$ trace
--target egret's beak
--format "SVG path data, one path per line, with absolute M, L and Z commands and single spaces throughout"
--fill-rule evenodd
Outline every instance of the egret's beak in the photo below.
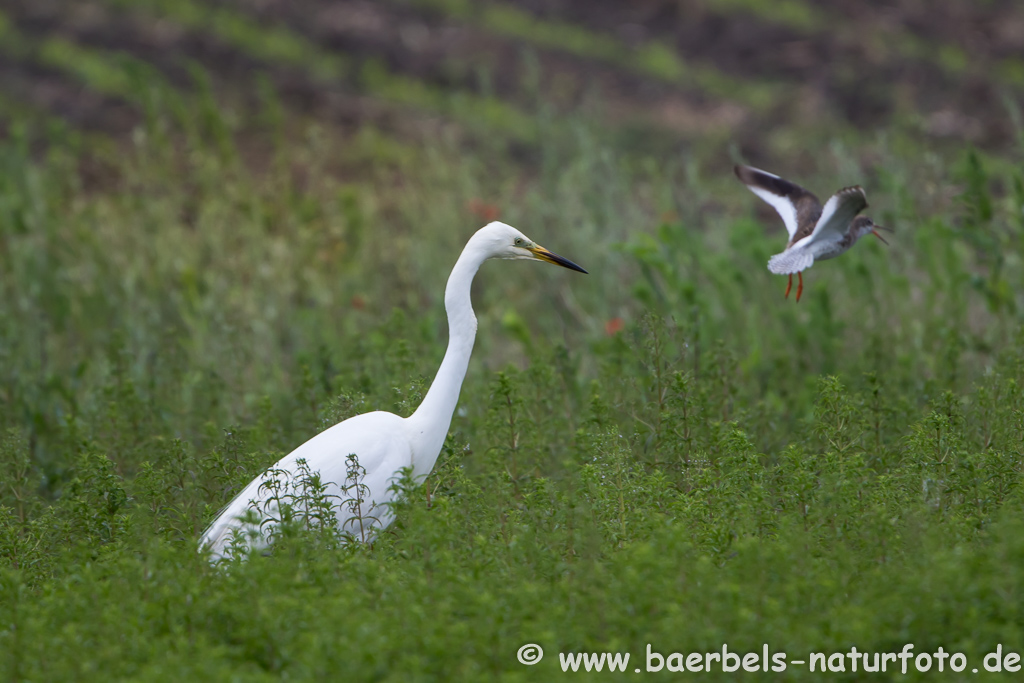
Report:
M 583 273 L 587 274 L 586 270 L 571 261 L 552 252 L 539 245 L 527 248 L 537 259 Z
M 873 229 L 872 234 L 876 236 L 879 239 L 885 244 L 888 246 L 890 244 L 877 232 L 878 231 Z M 876 228 L 880 228 L 884 230 L 887 228 L 883 228 L 880 226 L 875 226 Z

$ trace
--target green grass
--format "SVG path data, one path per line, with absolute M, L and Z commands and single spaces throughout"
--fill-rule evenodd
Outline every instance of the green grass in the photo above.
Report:
M 539 19 L 507 2 L 487 2 L 474 6 L 460 0 L 404 0 L 411 4 L 437 10 L 459 20 L 469 22 L 493 35 L 514 39 L 539 47 L 567 53 L 577 57 L 605 62 L 647 77 L 701 90 L 711 96 L 743 104 L 761 112 L 777 105 L 786 95 L 785 89 L 770 82 L 739 81 L 709 65 L 692 64 L 683 60 L 676 51 L 664 43 L 653 41 L 634 48 L 615 37 L 590 30 L 571 23 Z
M 794 659 L 818 651 L 962 651 L 976 667 L 991 649 L 1024 649 L 1022 500 L 1024 387 L 1022 185 L 1016 151 L 944 153 L 898 129 L 883 137 L 803 141 L 782 130 L 763 143 L 781 167 L 813 158 L 806 183 L 818 189 L 865 183 L 876 221 L 897 228 L 890 249 L 873 240 L 808 271 L 803 302 L 782 299 L 785 282 L 763 266 L 782 245 L 781 227 L 732 176 L 718 147 L 700 147 L 678 164 L 620 153 L 582 123 L 540 146 L 530 166 L 440 139 L 418 147 L 399 146 L 369 129 L 353 139 L 280 125 L 271 162 L 253 163 L 209 94 L 167 111 L 155 103 L 129 145 L 62 144 L 21 119 L 0 146 L 0 669 L 9 680 L 547 680 L 559 678 L 558 652 L 625 651 L 643 668 L 645 652 L 759 651 L 764 643 Z M 293 530 L 269 555 L 215 569 L 195 550 L 201 529 L 242 485 L 315 432 L 349 415 L 378 408 L 408 414 L 419 401 L 444 352 L 443 286 L 461 247 L 483 220 L 473 209 L 494 204 L 503 219 L 592 272 L 586 277 L 536 264 L 497 262 L 483 266 L 473 293 L 480 331 L 461 402 L 436 470 L 399 506 L 397 523 L 371 547 L 339 547 L 328 532 Z M 128 88 L 110 62 L 55 41 L 38 52 L 105 93 Z M 531 670 L 515 661 L 521 644 L 541 643 L 547 656 Z M 266 124 L 270 112 L 239 113 L 238 129 Z M 87 188 L 81 170 L 99 165 L 106 181 Z M 796 680 L 821 680 L 795 665 L 788 672 Z M 429 97 L 408 86 L 396 98 Z
M 164 2 L 160 0 L 106 0 L 114 8 L 139 14 L 151 12 L 150 18 L 169 24 L 177 23 L 184 29 L 206 33 L 247 55 L 270 65 L 279 64 L 303 68 L 317 81 L 335 85 L 352 74 L 356 77 L 360 88 L 378 101 L 440 115 L 460 123 L 475 133 L 534 143 L 540 134 L 536 119 L 513 106 L 494 97 L 442 89 L 418 80 L 393 73 L 380 61 L 368 60 L 357 69 L 346 57 L 324 50 L 301 35 L 283 28 L 267 27 L 229 10 L 191 2 Z M 189 99 L 189 94 L 178 91 L 151 65 L 122 51 L 91 47 L 56 37 L 37 40 L 24 35 L 0 11 L 0 34 L 4 39 L 0 50 L 19 59 L 27 59 L 68 74 L 96 92 L 121 98 L 142 108 L 152 105 L 154 89 L 166 96 Z M 194 70 L 202 87 L 207 78 L 201 70 Z M 252 84 L 245 83 L 239 89 L 252 88 Z
M 324 48 L 301 34 L 281 26 L 273 26 L 258 22 L 236 11 L 189 0 L 104 0 L 113 7 L 164 22 L 172 22 L 187 30 L 209 35 L 244 54 L 270 65 L 285 65 L 300 68 L 319 82 L 336 86 L 354 76 L 359 87 L 365 94 L 387 102 L 441 114 L 472 128 L 519 139 L 534 140 L 537 134 L 532 119 L 511 105 L 495 98 L 467 92 L 450 91 L 391 72 L 384 64 L 374 60 L 357 66 L 346 56 Z
M 952 78 L 959 79 L 973 67 L 978 68 L 968 51 L 958 45 L 923 39 L 898 23 L 889 22 L 873 37 L 869 22 L 847 22 L 841 15 L 822 9 L 802 0 L 784 0 L 767 4 L 756 0 L 712 0 L 706 4 L 711 8 L 726 15 L 751 14 L 760 20 L 786 26 L 807 35 L 835 32 L 840 34 L 845 33 L 848 40 L 864 40 L 866 34 L 872 51 L 891 56 L 887 60 L 912 60 L 931 64 Z M 1002 84 L 1018 88 L 1024 86 L 1024 61 L 1012 58 L 1005 58 L 998 61 L 985 73 Z
M 247 17 L 224 8 L 190 0 L 177 1 L 159 0 L 107 0 L 111 6 L 124 9 L 141 10 L 157 13 L 165 21 L 170 20 L 185 28 L 201 31 L 212 35 L 244 53 L 260 57 L 269 63 L 274 63 L 305 68 L 316 78 L 328 82 L 341 80 L 350 72 L 352 65 L 345 56 L 328 52 L 320 48 L 304 37 L 285 28 L 264 25 Z
M 553 19 L 539 19 L 510 3 L 492 0 L 476 3 L 459 0 L 392 0 L 442 12 L 456 20 L 471 23 L 494 35 L 519 40 L 529 44 L 615 65 L 641 75 L 688 87 L 695 87 L 716 98 L 742 103 L 756 111 L 765 111 L 783 102 L 790 94 L 786 83 L 755 82 L 738 80 L 712 66 L 687 62 L 673 49 L 661 41 L 649 41 L 634 47 L 612 36 Z M 756 0 L 712 0 L 704 5 L 709 9 L 724 16 L 750 15 L 761 21 L 785 26 L 807 36 L 833 31 L 847 40 L 863 40 L 867 31 L 872 51 L 886 56 L 886 61 L 909 60 L 932 64 L 952 78 L 959 79 L 971 68 L 971 55 L 957 45 L 923 39 L 898 25 L 886 24 L 874 39 L 869 23 L 850 24 L 839 15 L 802 0 L 789 0 L 767 3 Z M 1024 64 L 1019 59 L 1007 58 L 998 61 L 987 74 L 1006 86 L 1017 87 L 1024 85 Z M 851 26 L 857 35 L 849 34 Z
M 827 29 L 831 17 L 813 4 L 798 0 L 783 0 L 769 4 L 753 0 L 711 0 L 707 4 L 716 11 L 728 14 L 751 14 L 762 20 L 787 26 L 799 31 L 814 32 Z

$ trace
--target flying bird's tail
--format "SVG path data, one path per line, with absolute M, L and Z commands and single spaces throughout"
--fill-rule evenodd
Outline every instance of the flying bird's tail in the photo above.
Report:
M 814 256 L 809 250 L 803 249 L 790 249 L 779 254 L 772 256 L 768 263 L 768 267 L 769 271 L 775 274 L 791 274 L 800 272 L 812 266 L 814 262 Z

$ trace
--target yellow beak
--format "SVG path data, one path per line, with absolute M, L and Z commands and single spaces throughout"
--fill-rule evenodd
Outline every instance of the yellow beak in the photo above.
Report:
M 557 265 L 586 274 L 587 271 L 573 262 L 550 251 L 538 245 L 536 246 L 527 248 L 537 259 L 543 261 Z

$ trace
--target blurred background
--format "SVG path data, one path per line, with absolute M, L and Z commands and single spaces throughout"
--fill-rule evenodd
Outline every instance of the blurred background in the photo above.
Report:
M 557 652 L 691 649 L 772 650 L 898 652 L 904 643 L 966 650 L 975 664 L 995 644 L 1017 653 L 1024 642 L 1024 498 L 1024 1 L 992 0 L 0 0 L 0 671 L 16 680 L 325 680 L 527 680 L 513 654 L 525 642 L 543 643 L 553 673 Z M 339 548 L 310 536 L 222 573 L 194 551 L 201 530 L 248 481 L 324 427 L 373 408 L 409 415 L 433 378 L 447 343 L 443 285 L 470 234 L 497 218 L 589 270 L 589 276 L 535 263 L 485 263 L 473 285 L 479 332 L 457 412 L 436 469 L 372 548 Z M 799 304 L 765 265 L 787 242 L 781 218 L 733 177 L 735 162 L 746 162 L 802 184 L 824 198 L 842 186 L 864 186 L 873 220 L 894 230 L 888 247 L 873 238 L 807 271 Z
M 466 133 L 507 136 L 523 144 L 528 159 L 531 128 L 522 118 L 541 108 L 553 116 L 584 112 L 604 123 L 622 148 L 670 153 L 699 139 L 731 140 L 750 156 L 769 150 L 775 137 L 811 126 L 872 131 L 895 125 L 914 129 L 936 141 L 953 140 L 994 148 L 1014 140 L 1024 79 L 1024 8 L 1012 0 L 762 1 L 756 0 L 376 0 L 85 0 L 4 0 L 0 77 L 5 109 L 29 109 L 61 118 L 76 128 L 125 137 L 142 122 L 146 109 L 130 86 L 130 75 L 156 77 L 172 88 L 194 92 L 199 69 L 217 95 L 245 112 L 258 108 L 262 92 L 273 89 L 285 116 L 312 119 L 343 136 L 369 126 L 408 142 L 450 127 Z
M 761 377 L 757 393 L 813 389 L 813 373 L 840 371 L 843 353 L 860 353 L 869 338 L 906 360 L 907 377 L 920 376 L 949 334 L 979 368 L 1017 324 L 1023 271 L 1016 244 L 1024 219 L 1021 177 L 1024 83 L 1024 5 L 1007 0 L 972 1 L 543 0 L 5 0 L 0 7 L 0 133 L 5 138 L 0 252 L 4 257 L 10 356 L 39 369 L 11 379 L 4 396 L 34 425 L 59 423 L 59 406 L 89 384 L 68 377 L 106 376 L 111 348 L 125 348 L 135 372 L 152 375 L 174 357 L 196 377 L 217 377 L 232 389 L 225 422 L 250 414 L 260 397 L 295 383 L 302 363 L 319 365 L 327 395 L 347 366 L 341 340 L 377 328 L 395 310 L 410 312 L 422 343 L 444 343 L 441 295 L 450 266 L 473 229 L 499 217 L 592 271 L 585 284 L 550 269 L 509 268 L 474 294 L 484 329 L 505 331 L 479 340 L 483 369 L 525 362 L 537 335 L 572 347 L 603 342 L 646 311 L 668 317 L 706 343 L 722 339 L 745 371 Z M 873 243 L 809 273 L 809 290 L 801 307 L 781 306 L 784 282 L 762 264 L 786 242 L 780 219 L 734 180 L 730 166 L 742 160 L 800 182 L 824 197 L 843 185 L 864 185 L 875 221 L 897 229 L 892 250 Z M 428 377 L 437 359 L 425 354 L 414 369 Z M 585 376 L 600 363 L 583 359 Z
M 477 283 L 474 297 L 483 330 L 471 374 L 481 380 L 510 362 L 522 367 L 541 341 L 580 350 L 579 377 L 595 377 L 613 338 L 651 312 L 677 325 L 684 349 L 708 349 L 719 342 L 751 383 L 750 398 L 795 421 L 792 396 L 813 396 L 817 373 L 884 372 L 913 387 L 957 363 L 981 372 L 1018 326 L 1024 275 L 1019 246 L 1024 200 L 1020 171 L 1024 90 L 1024 4 L 1007 0 L 970 1 L 544 0 L 5 0 L 0 7 L 0 249 L 8 359 L 17 366 L 0 395 L 12 422 L 43 434 L 95 400 L 88 389 L 121 362 L 182 409 L 221 425 L 250 418 L 265 396 L 290 407 L 306 374 L 327 398 L 346 385 L 382 397 L 392 376 L 430 378 L 446 336 L 441 294 L 450 268 L 472 230 L 499 217 L 592 271 L 586 279 L 544 268 L 510 267 Z M 783 175 L 826 197 L 841 185 L 864 185 L 875 221 L 896 229 L 891 249 L 874 242 L 808 272 L 808 289 L 799 307 L 782 299 L 785 282 L 763 266 L 786 242 L 779 216 L 735 181 L 731 166 L 740 160 Z M 353 363 L 396 311 L 405 316 L 377 341 L 398 333 L 417 348 L 389 375 Z M 181 419 L 171 422 L 191 438 L 205 438 Z M 886 353 L 860 365 L 859 355 L 882 347 Z M 196 407 L 213 394 L 219 413 Z

